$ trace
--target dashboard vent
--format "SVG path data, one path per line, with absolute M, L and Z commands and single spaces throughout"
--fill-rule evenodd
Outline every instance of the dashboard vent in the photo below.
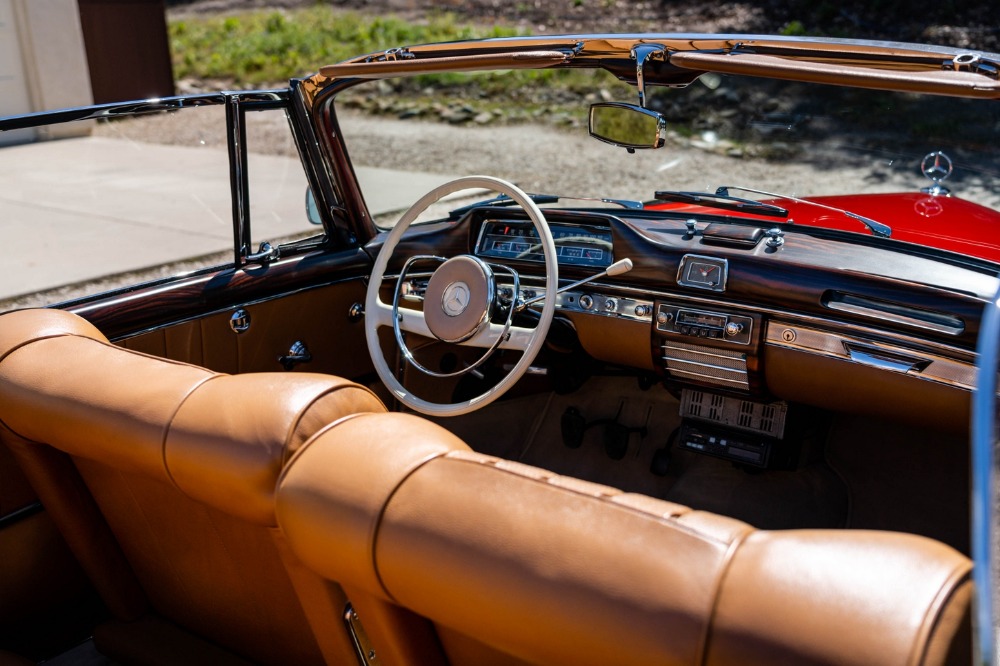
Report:
M 693 418 L 778 438 L 783 436 L 787 411 L 787 404 L 782 402 L 772 403 L 761 403 L 734 397 L 725 396 L 694 389 L 683 389 L 681 398 L 680 415 L 685 418 Z
M 911 327 L 935 331 L 952 335 L 961 335 L 965 329 L 964 320 L 952 314 L 922 309 L 902 304 L 835 291 L 828 291 L 823 295 L 822 304 L 828 308 L 851 313 L 882 321 L 886 321 Z
M 670 341 L 662 345 L 664 365 L 670 375 L 680 379 L 689 379 L 720 386 L 749 390 L 746 353 Z M 705 409 L 712 409 L 709 404 Z

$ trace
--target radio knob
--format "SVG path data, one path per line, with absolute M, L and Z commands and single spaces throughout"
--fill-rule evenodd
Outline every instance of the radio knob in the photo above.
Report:
M 613 298 L 607 298 L 604 305 L 604 309 L 609 312 L 615 312 L 617 309 L 617 300 Z
M 726 324 L 725 331 L 727 336 L 730 337 L 736 336 L 742 332 L 744 328 L 743 325 L 737 322 L 730 322 Z
M 651 314 L 652 310 L 652 307 L 647 305 L 635 305 L 634 312 L 635 316 L 640 317 L 644 317 Z
M 586 294 L 579 297 L 579 304 L 582 309 L 586 310 L 590 310 L 594 307 L 594 303 L 593 298 L 589 295 Z

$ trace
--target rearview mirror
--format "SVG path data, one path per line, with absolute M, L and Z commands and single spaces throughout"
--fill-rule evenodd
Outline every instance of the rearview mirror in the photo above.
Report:
M 322 225 L 322 219 L 320 215 L 316 200 L 311 188 L 307 186 L 305 197 L 305 206 L 307 219 L 311 224 L 318 225 Z
M 599 103 L 591 105 L 589 117 L 589 131 L 591 136 L 607 143 L 626 148 L 630 152 L 639 149 L 660 148 L 665 144 L 666 119 L 657 112 L 634 105 L 622 103 Z

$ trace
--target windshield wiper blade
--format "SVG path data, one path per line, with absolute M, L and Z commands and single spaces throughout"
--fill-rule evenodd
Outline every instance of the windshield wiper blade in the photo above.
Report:
M 872 219 L 850 211 L 814 201 L 783 194 L 779 194 L 756 189 L 739 186 L 722 186 L 717 189 L 716 194 L 727 195 L 730 189 L 786 199 L 799 203 L 814 206 L 831 211 L 840 213 L 863 224 L 875 237 L 891 237 L 891 230 L 889 226 Z
M 656 200 L 680 203 L 685 203 L 745 213 L 784 218 L 788 218 L 788 211 L 778 206 L 748 199 L 730 196 L 721 188 L 714 193 L 676 191 L 656 191 L 654 195 Z

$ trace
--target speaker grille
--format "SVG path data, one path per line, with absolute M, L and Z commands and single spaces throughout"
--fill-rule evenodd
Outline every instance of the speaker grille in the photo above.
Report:
M 686 418 L 693 418 L 778 438 L 783 437 L 787 408 L 787 404 L 783 402 L 765 404 L 739 398 L 726 396 L 693 389 L 683 389 L 681 398 L 680 415 Z
M 677 342 L 666 342 L 662 345 L 664 365 L 670 375 L 682 379 L 691 379 L 720 386 L 749 389 L 746 357 L 746 353 Z

